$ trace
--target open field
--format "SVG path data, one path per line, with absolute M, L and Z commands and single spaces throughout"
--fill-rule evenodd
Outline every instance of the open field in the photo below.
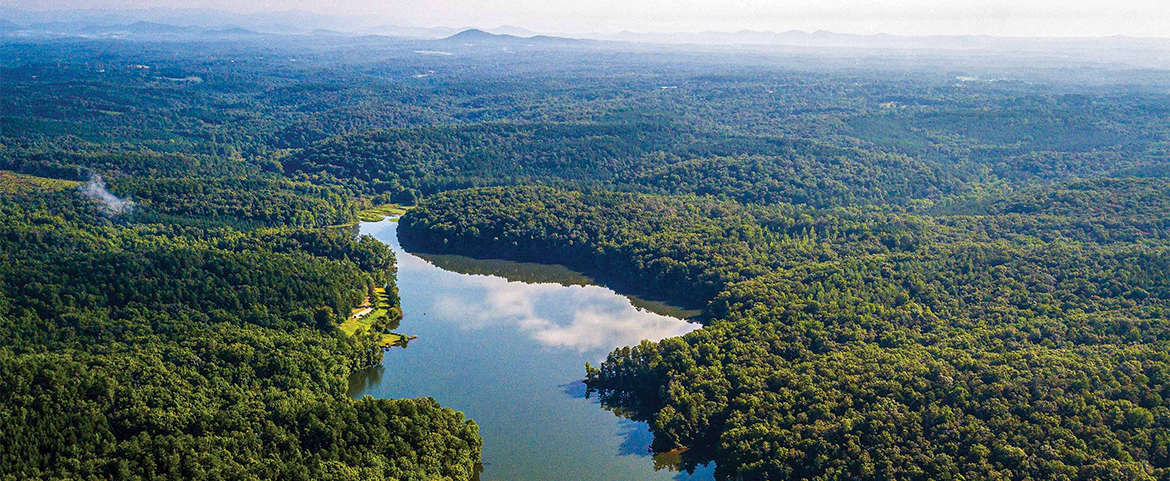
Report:
M 0 193 L 22 193 L 40 190 L 43 191 L 59 191 L 78 188 L 82 183 L 77 181 L 73 181 L 33 176 L 31 175 L 19 174 L 8 171 L 0 171 Z
M 374 324 L 388 316 L 391 302 L 384 288 L 376 288 L 374 297 L 368 300 L 368 305 L 359 306 L 351 311 L 349 318 L 338 327 L 349 336 L 362 332 L 367 332 L 373 329 Z M 400 344 L 407 338 L 403 335 L 392 333 L 382 333 L 383 347 L 392 347 Z
M 360 219 L 365 222 L 375 222 L 380 221 L 384 218 L 390 216 L 397 216 L 405 214 L 410 209 L 414 206 L 404 206 L 397 204 L 386 204 L 363 210 L 360 214 Z

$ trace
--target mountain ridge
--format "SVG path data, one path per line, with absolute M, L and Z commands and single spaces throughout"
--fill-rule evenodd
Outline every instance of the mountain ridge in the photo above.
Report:
M 438 40 L 447 43 L 462 43 L 472 45 L 478 44 L 503 45 L 521 45 L 526 46 L 539 44 L 546 45 L 556 44 L 563 45 L 581 45 L 592 40 L 548 35 L 537 35 L 525 37 L 509 34 L 501 34 L 493 33 L 477 28 L 469 28 L 448 37 Z

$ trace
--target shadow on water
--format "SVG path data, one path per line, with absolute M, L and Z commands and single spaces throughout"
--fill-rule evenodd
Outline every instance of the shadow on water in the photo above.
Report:
M 380 383 L 385 372 L 385 367 L 380 364 L 373 367 L 351 373 L 349 380 L 349 387 L 347 393 L 348 397 L 353 398 L 371 387 Z
M 589 399 L 588 391 L 584 381 L 579 380 L 557 386 L 559 387 L 563 393 L 574 399 Z
M 621 419 L 619 422 L 620 434 L 622 438 L 618 454 L 624 456 L 632 455 L 642 457 L 647 457 L 652 455 L 651 447 L 653 440 L 653 435 L 646 424 L 628 419 Z
M 502 277 L 511 281 L 521 282 L 529 284 L 554 283 L 566 286 L 581 286 L 593 284 L 593 279 L 581 273 L 561 265 L 520 262 L 498 259 L 480 259 L 457 255 L 441 254 L 428 254 L 416 253 L 417 256 L 444 270 L 471 275 L 488 275 Z
M 652 457 L 654 471 L 667 471 L 677 473 L 672 479 L 679 481 L 709 481 L 713 479 L 716 465 L 713 460 L 713 451 L 708 448 L 680 448 L 662 452 L 655 452 L 653 434 L 650 430 L 647 421 L 651 415 L 636 398 L 627 393 L 608 391 L 590 391 L 584 381 L 576 381 L 558 386 L 563 393 L 571 397 L 588 399 L 619 418 L 620 437 L 622 441 L 619 447 L 618 456 L 627 456 Z
M 579 380 L 556 386 L 566 395 L 575 399 L 588 399 L 619 418 L 620 436 L 622 440 L 617 455 L 625 456 L 652 457 L 654 471 L 667 471 L 677 473 L 672 479 L 679 481 L 708 481 L 714 478 L 715 464 L 710 453 L 700 449 L 688 449 L 684 448 L 663 452 L 655 453 L 653 449 L 654 436 L 646 422 L 634 420 L 636 410 L 629 406 L 631 401 L 626 399 L 621 402 L 627 404 L 626 408 L 606 404 L 600 396 L 590 392 L 584 381 Z M 610 392 L 610 400 L 615 399 Z
M 614 412 L 619 419 L 618 424 L 622 441 L 618 449 L 618 455 L 625 456 L 633 455 L 644 457 L 653 455 L 652 446 L 653 436 L 646 423 L 634 420 L 627 416 Z M 561 392 L 574 399 L 588 399 L 593 404 L 613 412 L 610 407 L 602 405 L 601 400 L 596 396 L 591 396 L 587 386 L 582 379 L 568 383 L 559 385 Z
M 713 479 L 715 464 L 711 459 L 710 455 L 694 449 L 679 449 L 658 453 L 653 452 L 652 447 L 654 437 L 646 423 L 623 418 L 619 424 L 623 441 L 620 446 L 619 455 L 626 456 L 651 457 L 655 471 L 665 471 L 677 473 L 673 479 L 678 480 L 696 481 Z
M 654 454 L 653 459 L 655 471 L 666 471 L 678 473 L 672 478 L 677 481 L 706 481 L 714 479 L 715 464 L 709 460 L 707 456 L 698 455 L 695 451 L 686 449 L 678 449 L 662 453 Z
M 619 435 L 622 440 L 618 448 L 618 456 L 631 456 L 648 457 L 653 455 L 652 447 L 653 435 L 646 424 L 615 413 L 618 418 Z M 557 386 L 566 395 L 575 399 L 589 399 L 592 403 L 600 406 L 602 402 L 595 396 L 590 396 L 587 386 L 582 379 Z

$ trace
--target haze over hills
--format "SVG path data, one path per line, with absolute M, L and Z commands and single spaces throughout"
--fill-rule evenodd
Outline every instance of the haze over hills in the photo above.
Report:
M 1036 65 L 1065 64 L 1108 66 L 1112 68 L 1170 69 L 1170 38 L 1140 38 L 1121 36 L 1094 38 L 1048 38 L 1000 37 L 981 35 L 908 36 L 884 34 L 861 35 L 823 31 L 808 32 L 792 30 L 783 32 L 743 30 L 732 32 L 631 32 L 579 34 L 573 35 L 534 31 L 506 24 L 492 28 L 398 26 L 385 16 L 347 17 L 292 11 L 245 14 L 209 9 L 105 9 L 30 11 L 0 7 L 0 37 L 15 39 L 71 37 L 100 38 L 132 38 L 149 40 L 236 39 L 266 34 L 343 38 L 373 36 L 412 41 L 437 41 L 460 44 L 463 48 L 497 47 L 505 50 L 509 45 L 546 48 L 575 47 L 579 48 L 640 49 L 642 45 L 659 45 L 677 49 L 717 49 L 769 54 L 812 55 L 824 57 L 875 56 L 916 57 L 928 52 L 995 63 L 1000 60 L 987 60 L 986 55 L 1043 59 Z
M 527 37 L 542 35 L 587 39 L 666 44 L 834 46 L 897 48 L 956 48 L 963 49 L 1007 46 L 1028 42 L 1058 45 L 1091 42 L 1112 45 L 1122 44 L 1146 47 L 1154 46 L 1170 48 L 1170 36 L 1161 38 L 1141 38 L 1124 36 L 1043 38 L 1029 37 L 1000 37 L 981 35 L 910 36 L 884 34 L 861 35 L 818 30 L 813 32 L 794 30 L 778 32 L 756 30 L 683 32 L 645 32 L 623 31 L 615 33 L 602 32 L 567 34 L 562 32 L 536 31 L 512 25 L 490 27 L 469 25 L 460 27 L 396 25 L 393 18 L 377 15 L 355 17 L 326 15 L 294 10 L 257 13 L 241 13 L 205 8 L 80 9 L 32 11 L 0 6 L 0 20 L 24 27 L 39 27 L 47 25 L 68 26 L 74 30 L 87 26 L 92 28 L 143 23 L 183 27 L 217 28 L 236 27 L 265 33 L 308 34 L 320 31 L 338 32 L 354 35 L 381 35 L 439 40 L 473 28 L 494 34 Z
M 0 19 L 5 19 L 25 27 L 43 24 L 84 25 L 95 25 L 106 26 L 139 22 L 150 22 L 185 27 L 218 28 L 233 26 L 272 33 L 306 33 L 318 28 L 345 29 L 346 19 L 296 11 L 289 11 L 246 14 L 206 8 L 152 8 L 130 9 L 84 9 L 32 11 L 0 6 Z
M 12 22 L 0 25 L 0 36 L 17 39 L 26 38 L 47 38 L 70 37 L 95 38 L 130 38 L 146 40 L 187 40 L 215 38 L 220 39 L 229 38 L 262 36 L 271 34 L 230 25 L 208 27 L 182 26 L 142 21 L 137 21 L 132 23 L 122 24 L 103 25 L 68 22 L 52 22 L 23 25 Z
M 906 48 L 959 49 L 957 50 L 1038 46 L 1069 46 L 1086 45 L 1152 47 L 1170 47 L 1170 38 L 1141 38 L 1118 36 L 1100 38 L 1078 37 L 1055 38 L 1003 37 L 980 35 L 905 36 L 885 34 L 848 34 L 819 30 L 812 33 L 794 30 L 781 32 L 742 30 L 735 32 L 678 32 L 666 33 L 626 31 L 611 35 L 599 35 L 601 39 L 648 43 L 669 44 L 738 45 L 784 45 L 818 47 Z
M 141 22 L 181 27 L 193 27 L 205 29 L 218 29 L 237 27 L 264 33 L 293 34 L 310 34 L 325 31 L 338 32 L 350 35 L 381 35 L 410 38 L 431 39 L 444 38 L 474 27 L 426 27 L 395 25 L 383 17 L 374 16 L 358 18 L 322 15 L 299 11 L 290 11 L 247 14 L 204 8 L 188 9 L 172 8 L 116 9 L 88 9 L 33 11 L 0 6 L 0 20 L 9 23 L 11 27 L 24 27 L 29 31 L 44 30 L 49 26 L 67 33 L 102 27 L 108 28 L 119 25 L 130 25 Z M 540 33 L 509 25 L 483 29 L 492 33 L 531 37 Z

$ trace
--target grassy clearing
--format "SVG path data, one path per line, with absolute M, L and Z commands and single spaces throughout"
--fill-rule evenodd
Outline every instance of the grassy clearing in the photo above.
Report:
M 398 204 L 386 204 L 377 206 L 361 211 L 359 215 L 362 222 L 375 222 L 380 221 L 386 217 L 391 216 L 399 216 L 404 214 L 414 206 L 402 206 Z
M 382 333 L 382 347 L 387 348 L 400 346 L 405 342 L 407 338 L 402 335 L 394 333 Z
M 342 331 L 351 336 L 361 332 L 368 332 L 372 330 L 374 324 L 390 315 L 389 310 L 392 304 L 384 288 L 375 288 L 374 297 L 368 301 L 368 305 L 358 307 L 352 310 L 349 317 L 339 326 Z M 387 348 L 402 344 L 407 338 L 402 335 L 394 333 L 382 333 L 382 345 Z
M 26 193 L 36 191 L 60 191 L 70 189 L 77 189 L 83 182 L 40 177 L 15 173 L 8 171 L 0 171 L 0 193 Z

